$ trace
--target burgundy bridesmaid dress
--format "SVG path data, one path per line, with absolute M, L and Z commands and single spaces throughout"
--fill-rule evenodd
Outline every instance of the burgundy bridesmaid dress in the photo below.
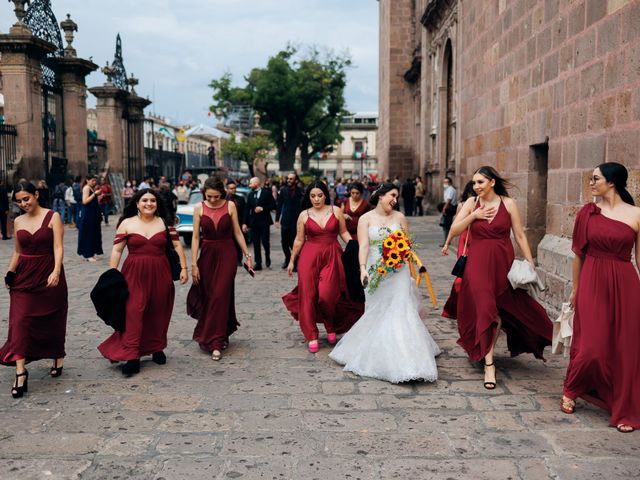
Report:
M 122 273 L 128 285 L 129 295 L 126 306 L 125 332 L 115 332 L 102 343 L 98 348 L 104 357 L 112 361 L 138 360 L 140 357 L 162 351 L 167 347 L 167 333 L 173 308 L 175 291 L 169 263 L 166 254 L 167 235 L 165 229 L 148 238 L 140 234 L 117 234 L 114 243 L 127 242 L 128 254 L 122 267 Z M 178 240 L 178 236 L 174 228 L 169 228 L 172 240 Z
M 21 250 L 16 271 L 15 279 L 10 291 L 9 327 L 7 341 L 0 350 L 0 363 L 7 365 L 15 365 L 15 360 L 24 359 L 31 361 L 41 359 L 53 359 L 65 357 L 65 340 L 68 303 L 68 293 L 64 270 L 61 270 L 58 286 L 46 287 L 48 278 L 55 268 L 53 230 L 48 227 L 54 212 L 50 210 L 46 214 L 41 227 L 32 234 L 26 230 L 18 230 L 16 234 Z
M 490 351 L 497 325 L 495 317 L 500 316 L 502 323 L 502 329 L 506 332 L 508 348 L 512 356 L 524 353 L 533 353 L 536 358 L 543 358 L 544 347 L 551 344 L 553 326 L 544 308 L 523 290 L 519 289 L 514 290 L 509 283 L 507 275 L 515 256 L 510 237 L 511 221 L 507 209 L 501 201 L 496 215 L 491 222 L 484 220 L 476 220 L 471 225 L 470 234 L 473 241 L 470 245 L 468 258 L 457 303 L 457 321 L 460 338 L 458 342 L 465 350 L 472 361 L 481 361 Z
M 339 222 L 332 213 L 324 228 L 321 228 L 309 215 L 305 224 L 306 239 L 299 256 L 298 265 L 298 284 L 293 291 L 283 297 L 283 301 L 292 316 L 298 320 L 306 341 L 317 340 L 319 335 L 316 323 L 323 323 L 327 333 L 346 333 L 364 313 L 364 304 L 350 300 L 348 296 L 344 271 L 341 258 L 342 249 L 337 239 L 339 232 Z
M 221 350 L 228 342 L 229 338 L 237 329 L 238 325 L 235 308 L 234 283 L 237 270 L 237 259 L 233 231 L 233 223 L 228 211 L 228 201 L 218 208 L 210 208 L 203 201 L 201 221 L 201 251 L 197 262 L 200 275 L 200 283 L 192 285 L 187 298 L 187 314 L 198 320 L 192 338 L 198 342 L 201 348 L 206 351 Z
M 363 199 L 361 203 L 355 211 L 351 211 L 351 205 L 349 197 L 345 202 L 345 207 L 344 214 L 349 215 L 352 219 L 346 219 L 346 226 L 348 231 L 353 239 L 357 241 L 357 228 L 360 217 L 372 209 L 372 207 L 367 201 Z
M 457 276 L 453 283 L 451 290 L 450 295 L 445 304 L 442 311 L 441 316 L 455 320 L 457 317 L 457 304 L 463 279 Z M 464 250 L 465 241 L 468 235 L 468 230 L 466 230 L 460 235 L 457 252 L 458 259 L 463 254 Z M 467 243 L 467 254 L 471 242 L 470 239 Z
M 637 234 L 629 225 L 602 215 L 599 207 L 592 203 L 584 206 L 577 216 L 574 227 L 572 251 L 584 260 L 575 301 L 574 326 L 569 364 L 564 386 L 564 395 L 573 399 L 580 397 L 610 412 L 610 423 L 615 426 L 622 424 L 640 428 L 640 331 L 640 280 L 635 267 L 631 262 L 631 255 Z

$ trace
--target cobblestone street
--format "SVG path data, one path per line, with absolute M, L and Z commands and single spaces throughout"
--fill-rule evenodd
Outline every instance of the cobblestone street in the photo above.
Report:
M 608 426 L 607 414 L 583 403 L 572 417 L 558 411 L 566 360 L 547 351 L 548 362 L 535 361 L 530 355 L 509 359 L 503 336 L 498 344 L 498 387 L 492 393 L 483 388 L 481 369 L 471 364 L 458 345 L 455 322 L 442 319 L 423 294 L 428 312 L 425 322 L 444 353 L 438 358 L 439 378 L 438 383 L 394 385 L 345 373 L 327 357 L 330 350 L 322 340 L 319 354 L 309 354 L 297 325 L 286 312 L 279 298 L 295 284 L 280 267 L 279 231 L 272 229 L 273 269 L 259 272 L 253 280 L 240 269 L 236 281 L 237 309 L 240 326 L 221 362 L 215 364 L 191 339 L 194 323 L 185 313 L 185 299 L 189 286 L 176 286 L 177 293 L 165 366 L 158 366 L 145 357 L 140 375 L 124 379 L 118 367 L 101 357 L 96 347 L 111 331 L 96 316 L 88 294 L 100 273 L 106 269 L 114 227 L 102 230 L 106 256 L 97 265 L 81 261 L 76 255 L 76 229 L 66 229 L 65 252 L 70 307 L 67 340 L 67 356 L 62 377 L 55 379 L 48 377 L 49 361 L 30 364 L 29 393 L 21 400 L 12 400 L 10 390 L 14 369 L 3 368 L 0 378 L 0 479 L 245 479 L 470 479 L 626 479 L 640 476 L 640 435 L 623 435 Z M 440 309 L 454 280 L 449 273 L 456 257 L 439 257 L 441 233 L 434 216 L 410 221 L 435 286 Z M 2 342 L 7 336 L 8 295 L 5 291 L 0 300 Z M 12 242 L 1 242 L 0 263 L 6 269 L 12 250 Z

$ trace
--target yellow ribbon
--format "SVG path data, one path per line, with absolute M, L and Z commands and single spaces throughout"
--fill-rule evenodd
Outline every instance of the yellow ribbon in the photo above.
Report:
M 422 278 L 424 278 L 430 297 L 433 307 L 437 307 L 437 301 L 432 285 L 431 281 L 426 268 L 421 260 L 415 252 L 411 251 L 409 254 L 408 262 L 412 278 L 414 278 L 416 282 L 416 286 L 420 286 Z M 415 271 L 417 266 L 417 272 Z

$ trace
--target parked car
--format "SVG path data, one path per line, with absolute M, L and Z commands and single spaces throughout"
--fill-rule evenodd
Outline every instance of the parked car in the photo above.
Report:
M 195 190 L 191 192 L 189 199 L 188 204 L 184 205 L 178 205 L 176 215 L 178 219 L 176 226 L 176 230 L 183 240 L 186 245 L 190 246 L 193 232 L 193 213 L 195 206 L 203 201 L 203 197 L 200 190 Z M 236 194 L 246 199 L 250 191 L 249 187 L 237 186 Z

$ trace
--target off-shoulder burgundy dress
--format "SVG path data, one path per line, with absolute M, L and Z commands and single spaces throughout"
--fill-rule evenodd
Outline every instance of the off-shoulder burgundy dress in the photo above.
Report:
M 167 333 L 173 309 L 175 290 L 170 267 L 166 254 L 167 235 L 165 229 L 148 238 L 140 234 L 117 234 L 114 243 L 127 242 L 128 255 L 123 264 L 122 271 L 130 293 L 126 305 L 125 332 L 115 332 L 102 343 L 98 348 L 104 357 L 112 361 L 121 361 L 136 360 L 143 356 L 162 351 L 167 347 Z M 171 226 L 170 231 L 171 240 L 179 240 L 176 231 Z
M 640 281 L 636 268 L 631 262 L 631 253 L 638 234 L 625 223 L 605 217 L 595 204 L 591 203 L 584 206 L 578 214 L 574 226 L 572 251 L 584 259 L 575 300 L 574 328 L 568 368 L 564 386 L 564 395 L 573 399 L 580 397 L 610 412 L 610 423 L 616 426 L 622 423 L 640 429 Z
M 284 304 L 294 318 L 298 320 L 306 341 L 317 340 L 319 334 L 316 323 L 324 324 L 327 333 L 346 333 L 364 313 L 364 304 L 350 300 L 348 295 L 341 257 L 342 249 L 337 239 L 339 232 L 339 222 L 332 213 L 323 229 L 309 215 L 304 227 L 306 238 L 298 259 L 298 284 L 293 291 L 283 297 Z
M 345 219 L 347 229 L 350 234 L 353 240 L 357 240 L 357 228 L 360 217 L 372 209 L 372 207 L 367 201 L 363 199 L 361 203 L 355 211 L 351 211 L 351 201 L 348 197 L 344 203 L 345 208 L 343 213 L 351 218 L 349 219 Z
M 16 360 L 25 359 L 29 361 L 41 359 L 53 359 L 65 357 L 65 342 L 68 302 L 68 293 L 64 270 L 61 269 L 58 286 L 46 287 L 48 279 L 55 267 L 53 230 L 48 227 L 54 212 L 50 210 L 46 213 L 42 226 L 32 234 L 26 230 L 17 230 L 16 235 L 21 249 L 14 282 L 10 289 L 10 302 L 8 340 L 0 350 L 0 363 L 7 365 L 15 365 Z
M 210 208 L 203 201 L 201 221 L 201 251 L 197 262 L 200 275 L 199 285 L 192 285 L 187 298 L 187 311 L 189 315 L 198 320 L 192 338 L 198 342 L 201 348 L 208 351 L 221 350 L 228 341 L 230 335 L 236 331 L 238 326 L 235 307 L 234 283 L 237 270 L 237 261 L 232 220 L 228 210 L 228 201 L 218 208 Z
M 465 350 L 472 361 L 481 361 L 490 351 L 497 326 L 496 317 L 500 316 L 502 323 L 502 329 L 506 332 L 508 348 L 512 356 L 524 353 L 532 353 L 538 358 L 543 358 L 544 347 L 551 344 L 553 326 L 544 308 L 523 290 L 513 289 L 509 283 L 507 276 L 515 256 L 510 237 L 511 227 L 510 216 L 502 200 L 491 223 L 485 220 L 476 220 L 471 224 L 470 233 L 472 239 L 457 304 L 457 321 L 460 338 L 458 342 Z

